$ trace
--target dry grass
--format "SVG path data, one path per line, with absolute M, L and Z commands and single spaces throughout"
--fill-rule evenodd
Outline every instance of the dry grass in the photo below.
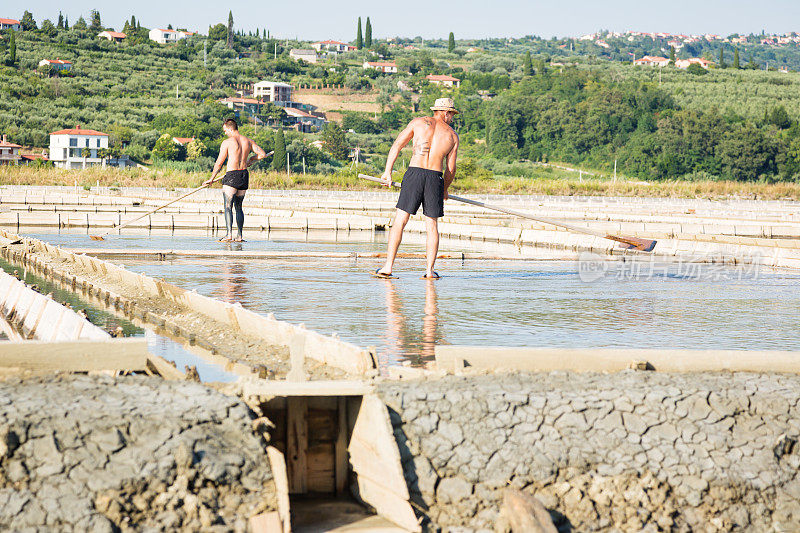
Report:
M 327 92 L 321 92 L 315 93 L 308 90 L 302 91 L 295 91 L 294 96 L 297 101 L 316 106 L 318 110 L 323 112 L 338 111 L 352 111 L 374 113 L 381 112 L 381 107 L 376 101 L 378 93 L 348 92 L 343 90 Z
M 552 195 L 628 196 L 721 199 L 739 198 L 773 200 L 778 199 L 800 200 L 800 183 L 749 183 L 718 181 L 695 182 L 681 181 L 650 182 L 602 179 L 580 181 L 562 177 L 537 177 L 531 178 L 515 177 L 488 179 L 458 178 L 451 189 L 455 193 L 541 194 Z M 89 188 L 95 185 L 117 187 L 197 187 L 208 177 L 208 173 L 193 173 L 170 170 L 149 170 L 139 169 L 123 170 L 94 168 L 83 170 L 41 169 L 2 166 L 0 170 L 0 184 L 21 186 L 30 185 L 56 185 Z M 267 172 L 251 172 L 251 187 L 265 189 L 308 189 L 361 190 L 376 189 L 382 186 L 355 177 L 354 170 L 331 175 L 294 175 L 287 177 L 285 173 Z M 400 180 L 401 174 L 397 173 L 395 179 Z

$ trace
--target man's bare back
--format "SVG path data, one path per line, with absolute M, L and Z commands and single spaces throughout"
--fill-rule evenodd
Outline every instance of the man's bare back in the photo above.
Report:
M 249 166 L 249 158 L 251 151 L 259 155 L 264 154 L 263 150 L 259 147 L 250 139 L 240 134 L 238 134 L 224 140 L 221 146 L 221 152 L 220 157 L 222 157 L 223 149 L 228 161 L 226 167 L 227 171 L 244 170 Z
M 408 165 L 431 170 L 442 171 L 444 158 L 450 154 L 457 143 L 457 136 L 454 130 L 445 121 L 432 117 L 420 117 L 411 121 L 406 129 L 410 129 L 413 136 L 413 155 Z

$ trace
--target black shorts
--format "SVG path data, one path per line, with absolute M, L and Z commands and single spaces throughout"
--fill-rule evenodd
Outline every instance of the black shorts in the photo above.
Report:
M 232 187 L 238 190 L 247 190 L 249 185 L 249 173 L 247 169 L 242 170 L 228 171 L 223 178 L 221 183 Z
M 405 173 L 402 182 L 400 194 L 396 207 L 412 215 L 416 214 L 420 206 L 423 205 L 423 214 L 428 217 L 437 218 L 444 216 L 444 182 L 442 172 L 414 167 L 409 167 Z

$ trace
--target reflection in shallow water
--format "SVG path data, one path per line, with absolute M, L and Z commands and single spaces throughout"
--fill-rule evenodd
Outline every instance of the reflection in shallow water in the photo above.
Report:
M 126 261 L 136 271 L 142 271 L 208 295 L 231 294 L 246 307 L 327 334 L 338 333 L 341 338 L 362 346 L 376 346 L 383 363 L 409 360 L 416 362 L 431 357 L 437 344 L 563 347 L 691 348 L 702 349 L 800 350 L 800 275 L 764 270 L 757 277 L 740 279 L 733 274 L 708 278 L 679 276 L 675 266 L 642 278 L 617 276 L 613 267 L 607 276 L 590 282 L 582 279 L 575 261 L 441 261 L 442 279 L 434 282 L 418 279 L 425 268 L 420 260 L 399 260 L 396 272 L 400 279 L 389 281 L 373 279 L 368 273 L 377 267 L 378 260 L 329 259 L 299 260 L 240 261 L 236 270 L 224 260 L 155 262 Z

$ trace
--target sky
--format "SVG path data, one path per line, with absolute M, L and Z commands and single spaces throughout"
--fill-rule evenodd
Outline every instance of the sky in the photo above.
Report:
M 279 38 L 298 38 L 302 40 L 335 39 L 349 41 L 355 38 L 357 16 L 370 17 L 375 38 L 420 36 L 427 39 L 445 39 L 451 31 L 460 39 L 538 35 L 544 37 L 574 37 L 604 29 L 618 31 L 630 30 L 692 34 L 712 33 L 726 36 L 733 33 L 775 33 L 800 32 L 800 0 L 692 0 L 673 0 L 669 2 L 647 2 L 643 0 L 516 0 L 434 0 L 420 4 L 413 2 L 381 2 L 362 0 L 305 0 L 301 2 L 236 0 L 218 1 L 203 9 L 203 2 L 180 0 L 139 0 L 132 4 L 117 2 L 104 5 L 96 0 L 28 0 L 21 4 L 6 2 L 0 8 L 0 17 L 20 19 L 25 8 L 32 12 L 37 23 L 47 18 L 56 21 L 60 10 L 73 22 L 83 15 L 88 21 L 88 13 L 95 7 L 99 8 L 103 25 L 119 29 L 134 14 L 144 27 L 180 27 L 205 33 L 209 25 L 227 21 L 228 11 L 233 11 L 235 27 L 247 31 L 265 28 Z

